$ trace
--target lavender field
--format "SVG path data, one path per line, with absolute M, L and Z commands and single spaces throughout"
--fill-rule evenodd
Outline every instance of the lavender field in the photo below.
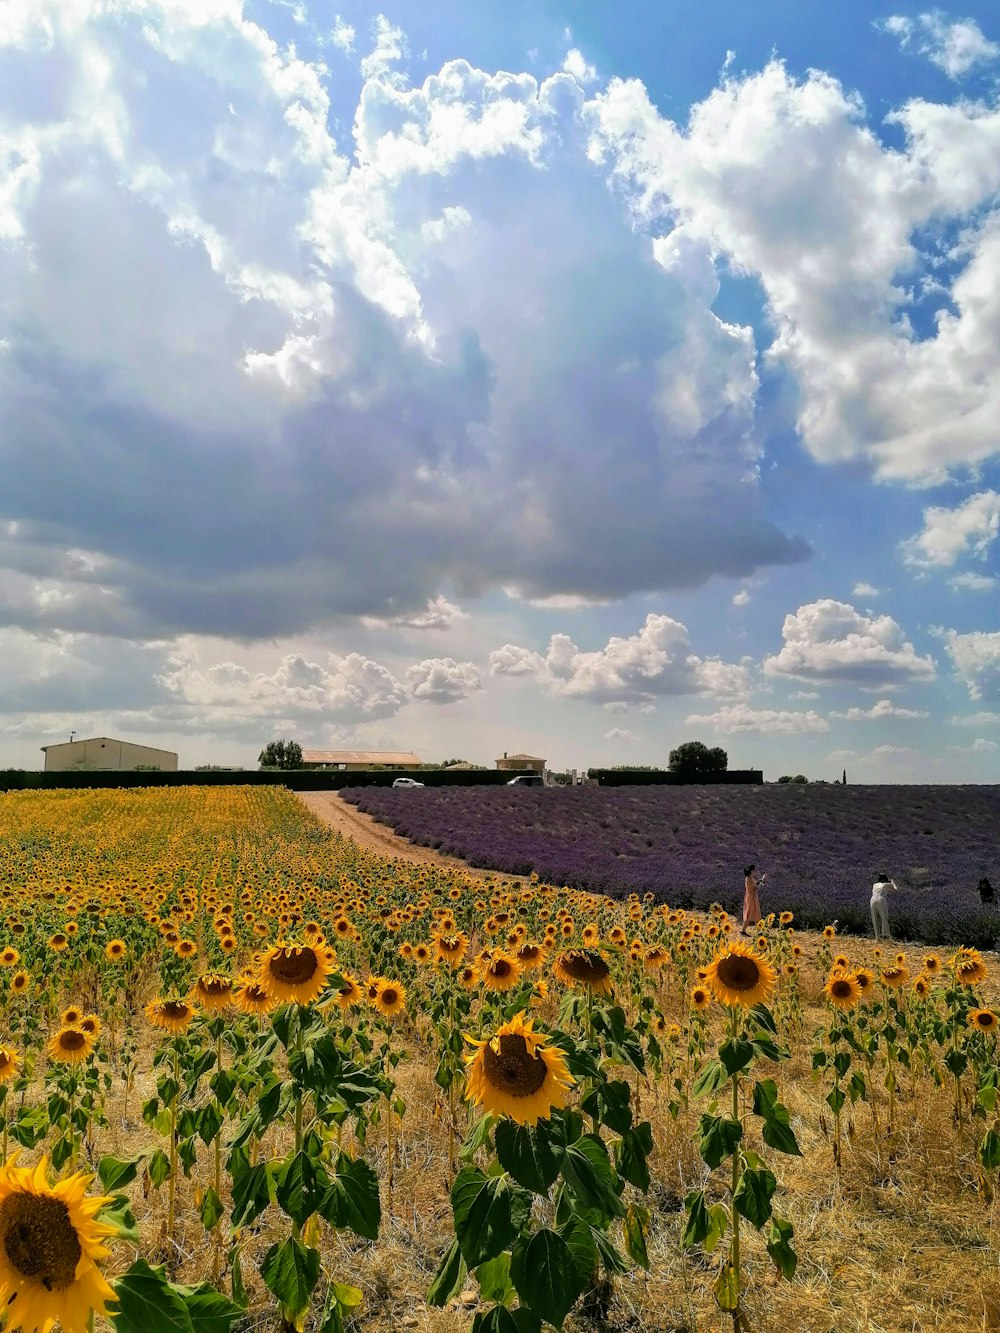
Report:
M 889 908 L 895 938 L 995 947 L 1000 936 L 1000 910 L 982 906 L 975 885 L 985 875 L 1000 889 L 1000 786 L 836 786 L 766 785 L 757 787 L 507 788 L 346 789 L 343 797 L 415 843 L 465 858 L 472 866 L 508 873 L 537 873 L 542 881 L 591 889 L 614 897 L 649 892 L 675 906 L 704 908 L 716 900 L 735 913 L 742 905 L 742 866 L 751 861 L 768 874 L 761 896 L 763 910 L 793 910 L 799 925 L 819 927 L 837 919 L 841 930 L 871 934 L 868 900 L 874 874 L 887 870 L 901 888 Z

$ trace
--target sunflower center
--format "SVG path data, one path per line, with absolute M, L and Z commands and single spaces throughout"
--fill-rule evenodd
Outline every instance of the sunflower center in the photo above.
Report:
M 544 1059 L 529 1052 L 524 1037 L 518 1034 L 506 1034 L 499 1037 L 499 1053 L 494 1048 L 494 1041 L 484 1047 L 484 1069 L 490 1085 L 514 1097 L 530 1097 L 544 1085 L 548 1070 Z
M 70 1052 L 79 1050 L 85 1046 L 87 1042 L 87 1037 L 83 1032 L 71 1029 L 61 1032 L 59 1038 L 59 1045 L 65 1051 Z
M 307 947 L 300 950 L 283 949 L 276 952 L 268 964 L 270 974 L 274 980 L 287 985 L 300 985 L 311 980 L 317 970 L 318 962 L 314 951 Z
M 853 992 L 853 988 L 851 983 L 845 979 L 840 979 L 833 982 L 831 988 L 831 993 L 838 998 L 849 998 Z
M 491 973 L 494 977 L 502 979 L 507 977 L 510 973 L 511 969 L 510 964 L 504 959 L 498 959 L 493 962 L 490 969 Z
M 181 1001 L 165 1001 L 162 1006 L 162 1011 L 165 1016 L 170 1019 L 176 1019 L 187 1018 L 189 1011 L 187 1004 Z
M 752 991 L 758 984 L 761 977 L 760 968 L 754 959 L 743 955 L 733 954 L 721 959 L 716 969 L 719 981 L 732 991 Z
M 398 1000 L 398 991 L 393 987 L 385 987 L 381 993 L 381 999 L 384 1004 L 390 1006 L 395 1004 Z
M 573 951 L 564 956 L 562 963 L 564 970 L 572 979 L 589 984 L 601 983 L 610 975 L 610 970 L 602 958 L 595 953 Z
M 78 1237 L 64 1202 L 57 1198 L 16 1192 L 7 1197 L 0 1206 L 0 1236 L 7 1259 L 21 1277 L 39 1282 L 48 1291 L 63 1290 L 72 1284 L 82 1252 Z
M 215 979 L 201 982 L 201 989 L 208 995 L 212 997 L 219 997 L 230 994 L 230 984 L 227 980 L 221 979 Z

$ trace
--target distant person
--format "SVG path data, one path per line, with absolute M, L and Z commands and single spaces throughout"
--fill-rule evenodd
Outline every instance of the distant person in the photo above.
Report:
M 995 901 L 995 891 L 988 878 L 982 877 L 978 884 L 978 890 L 982 904 L 993 904 Z
M 886 872 L 880 872 L 873 885 L 870 903 L 871 914 L 876 941 L 889 937 L 890 931 L 887 894 L 891 891 L 898 891 L 898 887 Z
M 742 934 L 748 934 L 747 925 L 755 925 L 760 923 L 762 919 L 758 891 L 766 876 L 762 874 L 758 879 L 754 864 L 744 867 L 745 888 Z

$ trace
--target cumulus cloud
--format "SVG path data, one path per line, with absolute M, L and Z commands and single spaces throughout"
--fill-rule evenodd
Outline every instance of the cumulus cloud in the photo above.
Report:
M 880 589 L 865 581 L 860 581 L 854 585 L 853 594 L 856 597 L 874 597 L 880 595 Z
M 873 133 L 861 98 L 822 70 L 795 79 L 778 60 L 764 70 L 724 80 L 679 126 L 660 114 L 640 81 L 615 79 L 588 104 L 594 154 L 618 179 L 641 224 L 673 228 L 761 281 L 775 333 L 768 356 L 796 379 L 801 404 L 797 423 L 802 440 L 815 458 L 827 462 L 857 458 L 869 460 L 881 478 L 935 483 L 997 454 L 1000 382 L 992 371 L 1000 355 L 1000 295 L 992 278 L 1000 261 L 1000 107 L 962 100 L 946 106 L 913 98 L 890 115 L 904 142 L 888 147 Z
M 1000 723 L 1000 712 L 986 711 L 981 711 L 973 714 L 952 716 L 950 720 L 953 725 L 975 727 Z
M 710 714 L 696 714 L 688 716 L 685 720 L 687 724 L 712 726 L 716 731 L 728 733 L 751 732 L 783 734 L 811 733 L 816 734 L 829 732 L 828 722 L 813 710 L 801 711 L 756 709 L 742 703 L 736 705 L 726 706 Z
M 764 518 L 754 420 L 759 375 L 752 330 L 716 317 L 713 245 L 693 230 L 661 241 L 639 227 L 592 155 L 586 91 L 572 74 L 485 73 L 458 59 L 409 89 L 403 33 L 379 15 L 351 132 L 336 140 L 324 67 L 279 44 L 236 6 L 128 0 L 110 7 L 96 0 L 12 0 L 0 38 L 0 72 L 9 170 L 0 208 L 0 431 L 4 476 L 0 517 L 19 524 L 12 546 L 95 552 L 105 563 L 99 585 L 70 572 L 43 611 L 46 625 L 73 629 L 93 613 L 104 632 L 133 637 L 198 632 L 265 640 L 350 618 L 415 616 L 447 586 L 461 599 L 510 585 L 530 598 L 570 597 L 593 603 L 645 590 L 698 587 L 714 574 L 740 579 L 762 566 L 806 559 L 810 548 Z M 40 611 L 30 600 L 10 614 L 35 625 Z M 620 514 L 629 513 L 629 541 L 621 541 Z
M 750 594 L 747 589 L 743 589 L 732 596 L 732 605 L 739 607 L 746 606 L 750 601 Z
M 356 34 L 355 28 L 345 21 L 338 13 L 335 18 L 331 36 L 332 43 L 347 54 L 353 51 Z
M 1000 45 L 986 37 L 976 21 L 971 18 L 951 21 L 941 12 L 936 10 L 920 14 L 913 18 L 897 14 L 876 22 L 874 26 L 896 37 L 904 49 L 911 46 L 928 59 L 953 80 L 959 80 L 977 65 L 994 62 L 1000 55 Z
M 462 700 L 483 687 L 479 671 L 472 662 L 458 662 L 450 657 L 425 660 L 408 668 L 406 672 L 406 681 L 409 692 L 416 701 L 438 704 L 445 704 Z
M 913 748 L 888 744 L 884 744 L 874 748 L 870 754 L 862 757 L 859 761 L 864 764 L 876 763 L 883 760 L 898 761 L 914 753 Z
M 967 571 L 948 579 L 949 584 L 955 591 L 966 592 L 985 592 L 992 591 L 998 586 L 998 579 L 993 576 Z
M 397 628 L 425 630 L 450 630 L 462 621 L 469 619 L 469 614 L 440 594 L 428 602 L 424 609 L 387 618 L 363 617 L 362 622 L 366 627 L 374 629 Z
M 959 558 L 968 555 L 983 559 L 1000 532 L 1000 494 L 993 490 L 986 490 L 970 497 L 962 504 L 954 508 L 932 507 L 923 510 L 923 531 L 900 544 L 905 563 L 918 568 L 952 567 Z
M 1000 632 L 990 632 L 976 631 L 963 634 L 949 628 L 941 632 L 945 647 L 953 663 L 956 675 L 966 685 L 971 699 L 1000 700 Z
M 586 61 L 579 49 L 571 48 L 565 57 L 562 68 L 565 72 L 569 74 L 581 85 L 587 85 L 597 81 L 597 72 L 594 66 Z
M 490 654 L 491 675 L 532 676 L 549 694 L 604 704 L 648 704 L 665 695 L 742 693 L 749 687 L 749 673 L 744 665 L 723 663 L 719 658 L 701 658 L 690 652 L 689 636 L 685 626 L 667 616 L 650 613 L 638 633 L 627 638 L 614 635 L 603 649 L 582 652 L 567 634 L 553 634 L 545 657 L 536 651 L 508 643 Z
M 637 740 L 639 738 L 633 732 L 627 729 L 619 728 L 615 727 L 610 729 L 602 735 L 605 740 L 613 742 L 620 741 L 624 742 Z
M 881 699 L 868 709 L 863 709 L 859 707 L 853 707 L 843 712 L 832 711 L 831 716 L 836 718 L 854 721 L 893 719 L 915 719 L 928 717 L 928 712 L 904 708 L 894 704 L 888 699 Z
M 918 655 L 898 624 L 889 616 L 864 615 L 849 604 L 830 599 L 822 599 L 805 605 L 785 617 L 782 632 L 785 643 L 780 652 L 765 659 L 763 669 L 765 674 L 821 683 L 848 681 L 871 686 L 932 679 L 936 675 L 931 657 Z

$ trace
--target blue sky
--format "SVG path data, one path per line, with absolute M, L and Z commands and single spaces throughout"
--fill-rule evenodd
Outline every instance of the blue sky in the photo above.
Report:
M 252 763 L 265 740 L 285 734 L 310 747 L 412 748 L 429 760 L 529 750 L 558 767 L 664 762 L 671 747 L 690 737 L 727 747 L 733 765 L 862 781 L 996 781 L 1000 751 L 1000 383 L 1000 22 L 985 3 L 948 10 L 903 3 L 443 3 L 389 8 L 292 0 L 10 1 L 0 33 L 0 764 L 40 766 L 40 746 L 69 735 L 110 734 L 178 750 L 182 763 Z

